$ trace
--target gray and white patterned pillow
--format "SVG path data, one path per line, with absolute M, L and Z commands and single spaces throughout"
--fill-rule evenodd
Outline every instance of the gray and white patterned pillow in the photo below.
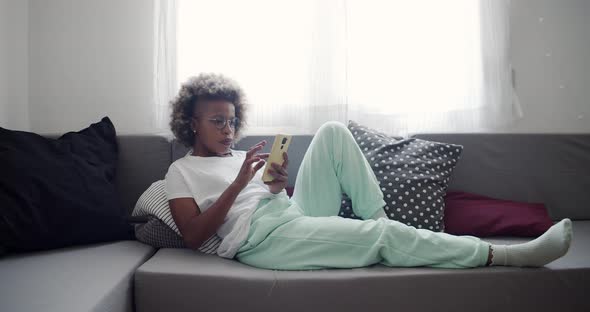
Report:
M 386 202 L 385 211 L 389 218 L 417 228 L 421 228 L 444 232 L 444 198 L 453 171 L 460 157 L 463 146 L 454 144 L 429 141 L 412 138 L 398 140 L 397 138 L 388 136 L 380 132 L 359 124 L 351 120 L 348 127 L 372 168 L 377 178 Z M 345 217 L 359 218 L 352 214 L 351 201 L 344 196 L 340 214 Z
M 165 190 L 165 180 L 160 180 L 151 184 L 145 192 L 139 198 L 133 211 L 132 216 L 143 217 L 148 217 L 148 222 L 135 225 L 135 232 L 137 240 L 157 248 L 184 248 L 185 246 L 181 234 L 172 218 Z M 221 242 L 221 237 L 214 235 L 202 244 L 199 250 L 204 253 L 211 254 L 216 254 L 218 248 Z
M 135 226 L 135 234 L 137 239 L 142 242 L 157 248 L 184 248 L 186 247 L 182 238 L 178 235 L 168 226 L 159 219 L 151 215 L 147 215 L 147 223 L 137 224 Z

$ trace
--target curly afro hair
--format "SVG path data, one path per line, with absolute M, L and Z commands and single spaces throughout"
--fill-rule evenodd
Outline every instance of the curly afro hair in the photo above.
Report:
M 220 74 L 204 73 L 195 77 L 191 77 L 181 87 L 178 95 L 171 102 L 172 109 L 170 125 L 171 130 L 178 141 L 187 147 L 193 147 L 195 136 L 191 128 L 191 119 L 199 104 L 204 100 L 224 100 L 233 103 L 235 107 L 235 115 L 239 120 L 235 128 L 234 142 L 238 142 L 241 138 L 242 129 L 246 125 L 245 120 L 245 114 L 247 105 L 244 93 L 240 86 L 233 80 Z

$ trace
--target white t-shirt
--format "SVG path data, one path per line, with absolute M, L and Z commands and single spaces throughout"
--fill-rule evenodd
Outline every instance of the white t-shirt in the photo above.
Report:
M 191 155 L 191 150 L 184 156 L 171 164 L 165 178 L 166 182 L 166 191 L 168 200 L 176 198 L 193 197 L 200 209 L 201 213 L 205 212 L 221 195 L 236 178 L 244 161 L 247 151 L 231 150 L 233 156 L 223 157 L 204 157 Z M 255 175 L 246 187 L 240 192 L 225 218 L 224 222 L 217 232 L 222 241 L 217 251 L 218 255 L 227 258 L 233 258 L 247 237 L 250 227 L 251 217 L 260 200 L 265 198 L 287 195 L 285 190 L 278 194 L 272 194 L 262 180 L 263 166 Z

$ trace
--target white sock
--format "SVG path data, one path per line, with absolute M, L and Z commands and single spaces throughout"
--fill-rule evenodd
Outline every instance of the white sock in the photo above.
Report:
M 492 253 L 493 257 L 490 266 L 507 266 L 530 267 L 541 267 L 565 255 L 569 249 L 572 237 L 572 224 L 570 219 L 566 218 L 555 224 L 538 238 L 526 243 L 510 245 L 492 245 Z
M 387 220 L 387 216 L 383 208 L 381 208 L 377 210 L 377 211 L 370 219 L 376 220 L 380 218 L 386 218 Z

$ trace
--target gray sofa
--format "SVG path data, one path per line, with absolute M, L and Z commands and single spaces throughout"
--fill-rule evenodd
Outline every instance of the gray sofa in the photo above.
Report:
M 503 199 L 546 203 L 553 221 L 568 217 L 574 221 L 573 243 L 567 255 L 542 268 L 489 267 L 459 270 L 426 268 L 390 268 L 380 265 L 365 268 L 306 271 L 278 271 L 257 269 L 238 262 L 185 249 L 155 249 L 136 241 L 120 241 L 25 254 L 10 255 L 0 259 L 0 311 L 240 311 L 382 311 L 386 310 L 415 311 L 590 311 L 590 303 L 586 294 L 590 286 L 590 134 L 417 134 L 418 138 L 465 145 L 462 157 L 453 175 L 449 189 L 466 191 Z M 121 195 L 121 202 L 131 212 L 137 199 L 152 182 L 163 179 L 170 163 L 188 151 L 166 135 L 119 135 L 120 155 L 117 181 Z M 295 136 L 290 149 L 290 185 L 294 185 L 298 166 L 311 140 L 311 136 Z M 272 137 L 255 136 L 243 139 L 236 148 L 245 149 L 262 139 L 272 142 Z M 520 243 L 531 239 L 512 237 L 483 238 L 494 243 Z

